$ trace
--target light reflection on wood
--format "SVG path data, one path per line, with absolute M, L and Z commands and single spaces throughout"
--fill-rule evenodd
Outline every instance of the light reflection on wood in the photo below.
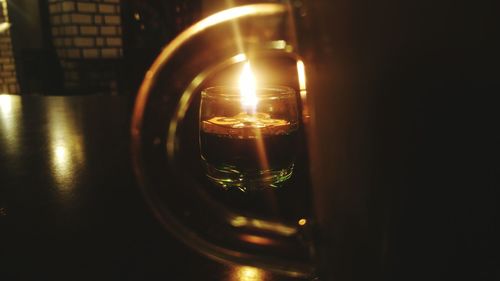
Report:
M 80 127 L 76 123 L 78 120 L 74 110 L 60 97 L 50 97 L 53 101 L 53 107 L 46 112 L 49 127 L 48 136 L 50 148 L 51 168 L 53 178 L 59 188 L 59 191 L 63 193 L 70 191 L 73 187 L 73 182 L 74 174 L 79 172 L 78 169 L 83 163 L 84 159 L 84 148 L 82 138 L 82 133 Z
M 21 129 L 21 113 L 22 115 L 21 106 L 21 100 L 19 96 L 3 94 L 0 94 L 0 141 L 1 151 L 6 152 L 4 153 L 15 155 L 19 150 L 20 144 L 19 133 Z

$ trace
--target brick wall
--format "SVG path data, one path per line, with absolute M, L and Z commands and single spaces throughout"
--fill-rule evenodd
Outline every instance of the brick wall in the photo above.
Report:
M 65 86 L 68 90 L 97 91 L 116 93 L 117 77 L 119 70 L 119 61 L 123 54 L 120 0 L 49 0 L 49 7 L 52 39 L 64 72 Z
M 16 76 L 15 64 L 12 47 L 11 36 L 10 31 L 8 28 L 3 31 L 4 32 L 0 31 L 0 93 L 19 94 L 19 87 Z M 0 24 L 9 22 L 6 0 L 0 0 Z

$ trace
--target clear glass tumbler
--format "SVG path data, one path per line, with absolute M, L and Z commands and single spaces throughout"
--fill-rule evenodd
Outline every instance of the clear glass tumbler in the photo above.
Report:
M 243 105 L 239 88 L 219 86 L 208 88 L 202 91 L 200 109 L 200 145 L 201 157 L 206 169 L 206 174 L 210 181 L 225 189 L 236 188 L 246 191 L 280 187 L 292 175 L 296 153 L 299 123 L 298 118 L 297 98 L 293 89 L 281 86 L 270 86 L 256 89 L 257 103 L 250 109 Z

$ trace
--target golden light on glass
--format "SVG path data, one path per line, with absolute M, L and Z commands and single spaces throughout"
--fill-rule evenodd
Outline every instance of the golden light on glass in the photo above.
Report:
M 229 277 L 228 281 L 262 281 L 267 280 L 269 276 L 267 276 L 268 274 L 264 271 L 258 268 L 246 266 L 236 266 Z
M 304 64 L 302 60 L 297 60 L 296 67 L 297 67 L 297 71 L 299 84 L 299 88 L 302 92 L 302 90 L 306 90 L 306 83 L 305 68 Z
M 240 237 L 242 240 L 253 244 L 261 245 L 265 246 L 266 245 L 271 245 L 275 243 L 272 239 L 265 237 L 256 235 L 246 234 L 242 234 Z
M 306 219 L 300 219 L 298 222 L 299 225 L 302 226 L 306 225 L 307 221 Z
M 297 70 L 298 79 L 299 85 L 300 94 L 302 102 L 305 103 L 307 96 L 307 88 L 306 81 L 305 68 L 304 64 L 302 60 L 297 60 L 296 66 Z
M 242 227 L 274 232 L 279 233 L 284 236 L 289 236 L 294 235 L 297 231 L 295 227 L 290 226 L 277 222 L 266 221 L 266 220 L 250 218 L 242 216 L 236 216 L 228 220 L 233 227 Z
M 282 40 L 275 40 L 277 41 L 272 41 L 272 44 L 273 48 L 278 49 L 285 49 L 286 45 L 287 47 L 286 41 Z
M 303 112 L 302 111 L 303 120 L 306 124 L 307 123 L 310 116 L 309 111 L 307 97 L 307 88 L 306 79 L 305 66 L 303 61 L 299 59 L 298 59 L 296 63 L 298 81 L 299 83 L 299 91 L 302 104 L 302 108 Z

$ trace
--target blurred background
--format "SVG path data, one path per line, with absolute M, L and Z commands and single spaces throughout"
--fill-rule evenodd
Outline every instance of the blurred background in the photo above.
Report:
M 163 46 L 192 23 L 205 16 L 222 9 L 236 5 L 247 4 L 257 1 L 174 0 L 170 1 L 148 0 L 0 0 L 0 93 L 28 95 L 87 95 L 92 94 L 115 95 L 135 95 L 145 73 Z

